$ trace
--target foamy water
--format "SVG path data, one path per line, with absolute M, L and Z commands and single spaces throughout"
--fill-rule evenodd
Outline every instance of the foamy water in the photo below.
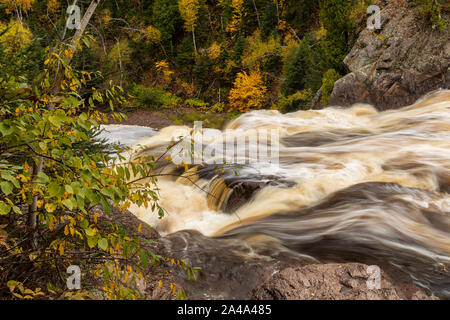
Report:
M 164 235 L 187 229 L 195 230 L 218 239 L 239 239 L 243 241 L 259 235 L 272 239 L 289 251 L 322 259 L 339 256 L 354 261 L 361 257 L 375 257 L 408 273 L 417 284 L 443 296 L 450 296 L 450 204 L 450 91 L 439 91 L 425 97 L 413 105 L 397 110 L 378 112 L 369 105 L 357 105 L 346 109 L 337 107 L 284 114 L 274 111 L 256 111 L 248 113 L 229 123 L 226 129 L 228 134 L 240 135 L 252 129 L 274 129 L 279 133 L 279 166 L 258 162 L 239 168 L 231 163 L 223 173 L 213 165 L 201 166 L 177 178 L 184 171 L 169 163 L 162 163 L 156 171 L 177 174 L 160 178 L 160 204 L 169 213 L 162 219 L 148 209 L 132 207 L 130 211 Z M 143 152 L 158 156 L 181 129 L 189 133 L 189 128 L 167 127 L 152 137 L 138 141 L 147 148 Z M 251 240 L 251 246 L 258 248 L 258 241 Z M 214 137 L 204 143 L 214 143 Z

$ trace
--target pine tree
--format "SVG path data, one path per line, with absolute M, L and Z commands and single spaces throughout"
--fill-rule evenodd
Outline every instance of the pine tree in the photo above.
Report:
M 275 4 L 273 0 L 269 0 L 265 6 L 263 10 L 261 21 L 261 31 L 264 36 L 269 36 L 276 28 L 278 22 L 277 13 L 277 9 Z
M 291 95 L 305 88 L 305 79 L 307 75 L 310 68 L 309 50 L 305 39 L 304 38 L 297 50 L 295 55 L 292 61 L 288 62 L 284 74 L 284 79 L 281 86 L 281 93 L 286 96 Z
M 345 73 L 345 68 L 343 64 L 343 60 L 348 52 L 349 49 L 348 44 L 350 32 L 352 27 L 352 23 L 349 18 L 349 14 L 352 6 L 351 2 L 347 0 L 320 0 L 320 15 L 324 26 L 327 31 L 326 32 L 325 38 L 322 43 L 326 61 L 329 67 L 333 68 L 341 74 Z
M 177 53 L 176 60 L 177 64 L 181 67 L 186 71 L 190 71 L 192 68 L 192 66 L 195 62 L 195 58 L 193 50 L 192 51 L 193 46 L 193 42 L 191 37 L 185 37 L 181 43 L 177 48 Z
M 165 45 L 169 45 L 175 35 L 178 28 L 180 28 L 183 22 L 179 13 L 177 0 L 156 0 L 153 4 L 153 8 L 152 13 L 151 20 L 153 24 L 157 29 L 161 31 L 161 40 Z
M 317 13 L 319 8 L 319 0 L 284 0 L 283 3 L 283 19 L 294 29 L 298 30 L 298 36 L 302 37 L 304 35 L 315 27 L 318 17 Z

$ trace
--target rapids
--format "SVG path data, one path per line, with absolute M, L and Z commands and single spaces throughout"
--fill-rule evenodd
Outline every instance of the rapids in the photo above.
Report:
M 440 297 L 450 298 L 450 90 L 441 90 L 427 95 L 412 105 L 401 109 L 379 112 L 370 105 L 358 104 L 350 108 L 330 107 L 320 110 L 301 111 L 285 114 L 270 110 L 249 112 L 230 122 L 222 132 L 205 129 L 204 146 L 218 142 L 217 137 L 224 134 L 239 136 L 251 131 L 265 129 L 276 130 L 280 141 L 268 141 L 269 146 L 277 145 L 278 151 L 278 166 L 258 158 L 250 164 L 239 165 L 229 162 L 222 167 L 205 163 L 184 172 L 184 168 L 164 160 L 158 165 L 156 171 L 164 175 L 158 181 L 160 204 L 168 213 L 161 219 L 149 209 L 135 207 L 129 208 L 136 216 L 158 230 L 172 245 L 178 241 L 178 247 L 189 258 L 195 258 L 199 251 L 211 253 L 228 249 L 247 260 L 277 260 L 284 255 L 317 262 L 345 261 L 371 263 L 395 269 L 407 275 L 418 285 Z M 165 152 L 171 140 L 178 137 L 180 130 L 188 134 L 191 129 L 186 127 L 167 127 L 151 137 L 141 139 L 135 144 L 143 146 L 142 152 L 158 156 Z M 204 243 L 195 249 L 188 245 L 192 237 L 201 237 Z M 208 260 L 204 257 L 196 262 Z

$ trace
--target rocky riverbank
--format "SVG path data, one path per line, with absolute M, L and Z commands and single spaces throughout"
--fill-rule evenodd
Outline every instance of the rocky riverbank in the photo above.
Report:
M 359 263 L 338 263 L 312 264 L 305 261 L 288 259 L 283 262 L 263 260 L 259 261 L 248 261 L 240 260 L 230 249 L 213 252 L 206 250 L 199 255 L 193 254 L 190 260 L 193 266 L 200 267 L 198 281 L 188 280 L 185 273 L 170 268 L 170 264 L 162 264 L 155 268 L 149 268 L 148 272 L 154 276 L 155 281 L 151 283 L 141 283 L 140 288 L 148 299 L 175 299 L 167 283 L 176 283 L 179 289 L 183 289 L 189 299 L 221 299 L 290 299 L 367 300 L 394 300 L 437 299 L 416 286 L 400 275 L 390 271 L 381 270 L 381 289 L 371 289 L 366 285 L 370 275 L 367 271 L 367 265 Z M 114 208 L 109 216 L 104 214 L 102 219 L 113 220 L 122 225 L 129 235 L 138 235 L 143 244 L 150 239 L 155 242 L 143 246 L 157 254 L 166 257 L 184 258 L 176 243 L 180 238 L 180 233 L 166 237 L 162 237 L 153 229 L 143 223 L 129 212 L 121 213 Z M 201 249 L 205 241 L 217 241 L 195 233 L 190 238 L 189 246 Z M 137 232 L 140 224 L 144 225 L 142 232 Z M 160 287 L 158 283 L 160 279 L 164 285 Z
M 336 82 L 330 98 L 330 105 L 347 106 L 360 102 L 372 104 L 379 110 L 391 109 L 409 105 L 428 92 L 441 88 L 448 89 L 450 85 L 450 24 L 443 31 L 432 27 L 430 22 L 411 1 L 403 0 L 391 0 L 378 3 L 381 9 L 381 30 L 370 30 L 366 28 L 361 31 L 354 45 L 344 61 L 349 70 L 348 74 Z M 442 18 L 449 20 L 449 12 L 442 11 Z

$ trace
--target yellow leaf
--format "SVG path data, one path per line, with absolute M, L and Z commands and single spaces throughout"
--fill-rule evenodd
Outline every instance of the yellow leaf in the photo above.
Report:
M 47 212 L 51 213 L 55 211 L 56 210 L 56 206 L 55 204 L 51 204 L 47 203 L 46 205 L 45 203 L 45 208 Z

